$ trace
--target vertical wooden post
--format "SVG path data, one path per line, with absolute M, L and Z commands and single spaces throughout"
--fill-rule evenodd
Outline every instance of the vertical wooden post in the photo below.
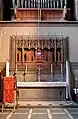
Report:
M 61 62 L 63 62 L 63 39 L 61 42 Z
M 55 63 L 56 61 L 56 39 L 55 41 Z
M 24 40 L 22 35 L 22 64 L 24 61 Z
M 22 63 L 24 63 L 24 47 L 22 47 Z
M 40 8 L 40 22 L 41 20 L 41 12 L 42 12 Z
M 15 81 L 16 87 L 16 108 L 18 108 L 18 96 L 17 85 L 17 79 L 15 75 L 16 83 Z
M 51 63 L 51 73 L 53 73 L 53 65 Z
M 17 60 L 17 34 L 16 32 L 15 41 L 15 64 L 16 66 Z M 15 68 L 16 68 L 17 67 L 15 67 Z
M 2 112 L 3 114 L 4 105 L 2 101 Z
M 63 65 L 61 63 L 61 74 L 63 71 Z

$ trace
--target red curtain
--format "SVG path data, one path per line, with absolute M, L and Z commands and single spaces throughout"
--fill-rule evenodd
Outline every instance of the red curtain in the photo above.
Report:
M 4 77 L 3 80 L 3 102 L 6 103 L 4 102 L 10 103 L 14 102 L 14 82 L 15 78 L 13 77 Z

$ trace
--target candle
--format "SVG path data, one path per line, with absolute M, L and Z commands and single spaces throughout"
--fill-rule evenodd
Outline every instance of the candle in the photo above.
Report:
M 9 62 L 7 58 L 6 60 L 6 75 L 8 78 L 9 74 Z

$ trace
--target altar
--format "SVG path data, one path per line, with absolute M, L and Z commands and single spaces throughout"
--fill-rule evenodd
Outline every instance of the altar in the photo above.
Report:
M 27 100 L 25 101 L 29 100 L 33 100 L 34 102 L 34 100 L 39 101 L 37 100 L 41 101 L 45 101 L 60 100 L 65 100 L 66 92 L 66 82 L 17 82 L 17 89 L 18 93 L 17 98 L 17 105 L 19 101 L 24 100 L 24 101 Z

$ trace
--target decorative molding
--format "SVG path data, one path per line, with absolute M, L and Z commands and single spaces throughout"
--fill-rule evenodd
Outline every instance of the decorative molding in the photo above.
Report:
M 16 20 L 18 21 L 0 21 L 0 26 L 3 27 L 39 27 L 37 26 L 42 27 L 78 27 L 78 21 L 40 21 L 38 25 L 38 21 L 30 21 L 32 22 L 28 21 L 20 21 Z

